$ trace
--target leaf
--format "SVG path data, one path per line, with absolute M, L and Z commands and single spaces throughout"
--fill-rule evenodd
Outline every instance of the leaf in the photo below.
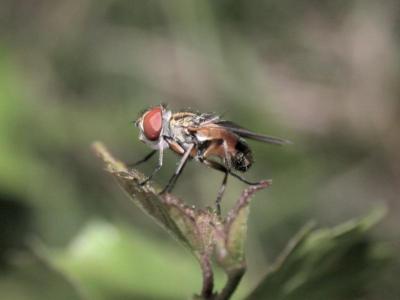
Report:
M 312 230 L 311 226 L 307 226 L 288 246 L 284 253 L 274 266 L 265 276 L 256 289 L 248 296 L 247 300 L 260 299 L 272 300 L 305 299 L 320 299 L 331 300 L 354 299 L 361 296 L 369 281 L 378 276 L 380 270 L 388 260 L 387 253 L 375 242 L 368 237 L 368 232 L 383 216 L 383 210 L 378 210 L 363 218 L 347 222 L 331 229 Z
M 246 238 L 248 209 L 250 198 L 255 192 L 269 185 L 269 181 L 262 182 L 258 185 L 249 187 L 245 190 L 234 208 L 228 213 L 228 217 L 224 219 L 209 210 L 194 209 L 185 205 L 182 201 L 171 194 L 159 195 L 160 189 L 152 180 L 145 185 L 138 184 L 145 179 L 144 175 L 136 170 L 128 169 L 125 164 L 113 158 L 102 144 L 97 142 L 93 144 L 93 149 L 105 164 L 106 170 L 113 175 L 120 185 L 137 205 L 178 240 L 191 250 L 198 260 L 203 271 L 203 286 L 200 297 L 194 296 L 198 299 L 228 299 L 235 290 L 245 270 L 244 246 Z M 217 295 L 213 292 L 214 282 L 211 258 L 214 248 L 217 255 L 217 261 L 224 269 L 228 277 L 227 283 L 221 293 Z
M 229 212 L 227 217 L 223 224 L 219 224 L 215 228 L 215 250 L 218 263 L 226 272 L 228 278 L 224 287 L 217 297 L 217 300 L 230 299 L 240 282 L 246 270 L 245 251 L 245 244 L 247 232 L 247 222 L 249 211 L 249 205 L 251 197 L 255 192 L 270 185 L 270 181 L 263 181 L 259 185 L 249 187 L 244 191 L 233 209 Z
M 216 238 L 216 247 L 217 261 L 225 270 L 228 274 L 232 270 L 240 269 L 245 267 L 245 244 L 247 233 L 247 225 L 249 210 L 249 205 L 251 197 L 258 190 L 268 187 L 272 183 L 269 181 L 260 182 L 260 185 L 249 187 L 244 191 L 233 209 L 228 214 L 222 228 L 218 227 Z
M 143 174 L 134 169 L 127 169 L 124 163 L 115 160 L 101 143 L 94 143 L 93 148 L 97 155 L 102 159 L 106 166 L 106 170 L 114 176 L 133 202 L 184 245 L 192 251 L 199 260 L 203 254 L 210 252 L 213 240 L 211 227 L 207 224 L 220 222 L 215 214 L 207 211 L 199 210 L 195 210 L 187 206 L 179 199 L 171 194 L 159 195 L 160 189 L 158 185 L 151 181 L 143 186 L 139 184 L 146 178 Z
M 186 299 L 194 290 L 199 288 L 200 275 L 195 261 L 182 255 L 180 251 L 170 245 L 145 236 L 129 228 L 114 225 L 105 221 L 95 220 L 87 224 L 80 233 L 68 246 L 65 250 L 48 249 L 44 252 L 52 264 L 79 283 L 83 290 L 90 300 L 127 299 Z

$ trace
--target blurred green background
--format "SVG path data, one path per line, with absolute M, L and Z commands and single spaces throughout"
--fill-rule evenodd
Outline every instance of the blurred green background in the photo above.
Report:
M 130 124 L 144 108 L 164 102 L 173 110 L 190 108 L 201 111 L 223 113 L 225 117 L 255 131 L 291 139 L 295 144 L 282 148 L 251 142 L 256 162 L 246 176 L 250 179 L 272 178 L 274 183 L 271 189 L 257 194 L 251 208 L 247 255 L 249 266 L 238 296 L 246 294 L 259 280 L 290 238 L 311 218 L 321 226 L 331 226 L 367 213 L 372 209 L 383 205 L 388 207 L 388 214 L 370 237 L 399 251 L 400 189 L 400 3 L 396 1 L 353 1 L 276 0 L 254 1 L 235 0 L 193 1 L 74 0 L 66 1 L 34 0 L 0 0 L 0 299 L 79 299 L 86 296 L 92 299 L 184 299 L 201 288 L 201 276 L 195 259 L 132 204 L 102 168 L 89 147 L 94 140 L 102 140 L 116 156 L 130 163 L 141 158 L 150 150 L 137 139 L 138 131 Z M 222 178 L 220 174 L 193 162 L 185 170 L 175 189 L 177 195 L 199 207 L 212 206 Z M 400 299 L 398 255 L 386 273 L 360 293 L 359 299 Z M 230 208 L 245 186 L 231 177 L 223 202 L 224 211 Z M 157 180 L 165 184 L 174 169 L 178 158 L 169 152 Z M 153 161 L 140 169 L 148 173 L 156 165 Z M 217 273 L 219 287 L 224 277 Z

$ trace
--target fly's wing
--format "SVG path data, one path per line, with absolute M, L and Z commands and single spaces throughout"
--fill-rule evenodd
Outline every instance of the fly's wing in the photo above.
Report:
M 262 142 L 279 145 L 287 144 L 291 144 L 291 141 L 284 139 L 279 138 L 260 134 L 255 133 L 244 128 L 238 125 L 233 122 L 224 120 L 219 120 L 214 123 L 217 125 L 223 127 L 231 131 L 244 138 L 247 138 Z
M 199 114 L 200 124 L 201 126 L 208 125 L 206 124 L 216 123 L 220 121 L 220 116 L 212 113 L 204 113 L 200 115 Z

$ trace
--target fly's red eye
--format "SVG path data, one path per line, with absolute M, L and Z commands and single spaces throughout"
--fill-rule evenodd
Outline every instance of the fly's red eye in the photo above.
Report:
M 146 113 L 143 119 L 143 128 L 144 134 L 146 138 L 152 141 L 154 141 L 158 139 L 162 128 L 162 111 L 160 107 L 157 107 L 152 109 Z

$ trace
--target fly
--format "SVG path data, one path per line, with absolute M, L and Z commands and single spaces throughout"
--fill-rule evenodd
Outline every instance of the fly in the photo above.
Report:
M 149 108 L 142 114 L 134 124 L 140 129 L 139 139 L 145 143 L 153 149 L 148 155 L 131 166 L 136 166 L 148 160 L 157 152 L 159 153 L 157 166 L 147 178 L 139 184 L 144 185 L 162 168 L 164 151 L 167 147 L 182 157 L 178 166 L 165 187 L 160 193 L 171 192 L 184 167 L 189 160 L 193 159 L 211 168 L 224 173 L 223 181 L 219 189 L 216 201 L 216 211 L 220 216 L 221 210 L 220 203 L 226 187 L 228 174 L 249 185 L 256 185 L 260 182 L 251 182 L 233 171 L 246 172 L 254 162 L 251 150 L 244 138 L 277 145 L 287 144 L 291 142 L 283 139 L 255 133 L 244 128 L 230 121 L 224 120 L 219 116 L 214 114 L 188 112 L 184 111 L 172 112 L 162 105 Z

